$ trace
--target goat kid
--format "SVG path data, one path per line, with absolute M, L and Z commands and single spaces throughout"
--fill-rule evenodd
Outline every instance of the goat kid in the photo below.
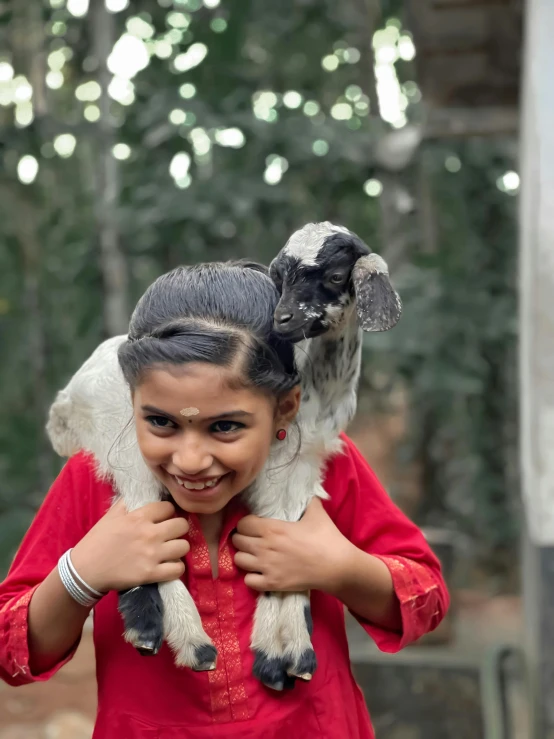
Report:
M 309 224 L 294 233 L 270 266 L 270 275 L 282 294 L 275 313 L 275 328 L 283 337 L 296 343 L 296 359 L 302 380 L 302 401 L 297 421 L 284 443 L 276 447 L 262 472 L 246 494 L 249 506 L 257 515 L 289 521 L 299 521 L 312 497 L 328 498 L 322 486 L 324 462 L 342 447 L 338 436 L 352 419 L 356 409 L 356 396 L 361 364 L 362 331 L 383 331 L 392 328 L 400 320 L 401 300 L 390 284 L 387 267 L 382 258 L 375 254 L 353 233 L 342 227 L 326 222 Z M 316 667 L 316 660 L 310 637 L 312 626 L 309 593 L 267 593 L 258 597 L 251 643 L 255 655 L 254 672 L 263 683 L 278 690 L 291 685 L 291 678 L 311 679 Z
M 394 326 L 400 315 L 400 302 L 389 283 L 385 263 L 348 230 L 326 223 L 308 225 L 294 234 L 271 265 L 271 275 L 283 294 L 275 316 L 276 330 L 293 341 L 298 341 L 297 360 L 302 376 L 302 406 L 296 428 L 292 428 L 285 442 L 274 444 L 264 470 L 245 495 L 254 514 L 297 522 L 313 496 L 327 497 L 321 485 L 324 458 L 340 450 L 338 434 L 354 415 L 360 366 L 361 338 L 355 314 L 364 330 L 385 330 Z M 126 337 L 122 336 L 104 341 L 58 395 L 50 411 L 47 432 L 56 451 L 66 457 L 82 449 L 95 456 L 100 474 L 110 478 L 129 511 L 165 497 L 163 488 L 144 463 L 137 445 L 129 392 L 118 364 L 117 349 Z M 216 651 L 204 630 L 194 603 L 181 580 L 136 588 L 120 595 L 119 606 L 125 625 L 125 638 L 144 654 L 156 654 L 164 636 L 175 653 L 176 664 L 199 670 L 214 668 Z M 258 600 L 251 643 L 255 653 L 254 673 L 266 685 L 280 691 L 294 677 L 310 679 L 316 664 L 310 638 L 311 622 L 308 594 L 267 594 Z

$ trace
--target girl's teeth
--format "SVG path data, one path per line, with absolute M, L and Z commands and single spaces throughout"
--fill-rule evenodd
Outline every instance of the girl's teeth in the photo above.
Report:
M 175 477 L 178 484 L 190 490 L 202 490 L 207 487 L 208 488 L 212 488 L 218 483 L 220 478 L 206 482 L 207 483 L 199 482 L 186 481 Z

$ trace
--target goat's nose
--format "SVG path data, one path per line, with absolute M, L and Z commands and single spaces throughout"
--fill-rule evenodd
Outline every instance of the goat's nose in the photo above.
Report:
M 282 312 L 275 314 L 275 320 L 278 325 L 284 325 L 288 323 L 293 318 L 293 314 L 289 312 L 285 312 L 281 313 Z

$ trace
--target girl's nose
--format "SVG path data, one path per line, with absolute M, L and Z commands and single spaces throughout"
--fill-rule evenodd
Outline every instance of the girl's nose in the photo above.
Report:
M 179 444 L 172 456 L 172 463 L 185 475 L 196 476 L 207 470 L 212 466 L 214 459 L 207 445 L 194 434 L 184 433 L 181 438 Z

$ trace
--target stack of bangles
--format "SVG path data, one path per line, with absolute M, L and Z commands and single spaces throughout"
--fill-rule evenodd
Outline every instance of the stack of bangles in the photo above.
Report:
M 85 607 L 93 607 L 105 594 L 96 590 L 86 583 L 79 575 L 75 569 L 71 560 L 71 548 L 60 557 L 58 564 L 58 571 L 62 582 L 68 593 L 76 602 Z

